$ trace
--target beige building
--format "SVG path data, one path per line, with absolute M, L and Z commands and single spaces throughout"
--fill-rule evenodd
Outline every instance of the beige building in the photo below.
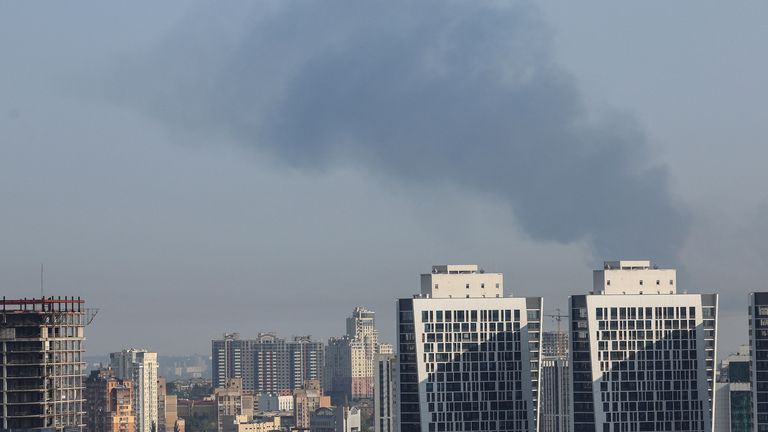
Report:
M 178 410 L 178 401 L 176 395 L 168 395 L 166 390 L 167 386 L 167 380 L 163 377 L 158 377 L 158 432 L 184 432 L 183 418 L 179 423 Z
M 226 381 L 225 387 L 220 387 L 215 389 L 214 394 L 216 402 L 217 414 L 218 432 L 232 432 L 237 431 L 238 417 L 252 418 L 254 402 L 253 396 L 244 394 L 241 378 L 231 378 Z
M 86 427 L 89 432 L 135 432 L 135 419 L 132 408 L 133 389 L 131 380 L 122 380 L 115 377 L 111 369 L 105 368 L 92 371 L 86 381 Z
M 362 307 L 356 307 L 351 316 L 347 318 L 346 323 L 347 334 L 340 338 L 330 338 L 326 351 L 326 387 L 329 392 L 344 399 L 372 398 L 374 393 L 373 376 L 375 355 L 381 352 L 378 340 L 378 332 L 375 326 L 375 312 Z M 385 345 L 385 351 L 391 351 L 391 345 Z
M 306 430 L 310 428 L 310 422 L 311 414 L 318 408 L 331 406 L 331 401 L 330 396 L 325 396 L 318 380 L 310 380 L 305 383 L 304 388 L 294 392 L 294 413 L 296 429 L 302 430 Z
M 281 430 L 281 419 L 279 416 L 275 416 L 267 418 L 257 419 L 252 419 L 247 416 L 237 416 L 237 432 L 270 432 L 278 430 Z
M 133 381 L 133 405 L 137 432 L 150 432 L 159 425 L 158 412 L 158 368 L 157 353 L 141 349 L 128 349 L 110 354 L 110 364 L 115 373 L 117 378 Z

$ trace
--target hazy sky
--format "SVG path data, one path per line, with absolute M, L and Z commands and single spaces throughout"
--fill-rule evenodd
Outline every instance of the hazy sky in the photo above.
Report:
M 545 295 L 545 309 L 564 308 L 566 296 L 591 289 L 591 271 L 605 259 L 646 258 L 679 270 L 680 290 L 721 293 L 721 353 L 746 341 L 747 292 L 764 289 L 768 248 L 767 142 L 768 114 L 767 4 L 689 1 L 636 3 L 551 1 L 540 2 L 394 1 L 329 1 L 193 2 L 96 2 L 43 3 L 0 1 L 0 285 L 5 296 L 39 296 L 39 265 L 44 262 L 47 295 L 80 295 L 101 312 L 87 331 L 89 352 L 94 354 L 140 345 L 166 354 L 210 352 L 210 339 L 232 330 L 251 337 L 261 330 L 326 338 L 344 332 L 344 318 L 358 304 L 374 309 L 385 340 L 392 340 L 395 299 L 418 292 L 418 275 L 441 263 L 475 263 L 505 273 L 507 290 L 519 295 Z

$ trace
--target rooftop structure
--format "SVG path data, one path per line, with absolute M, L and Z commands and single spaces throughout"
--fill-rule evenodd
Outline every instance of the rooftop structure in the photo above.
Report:
M 421 275 L 421 296 L 429 298 L 488 298 L 503 297 L 503 275 L 499 273 L 487 273 L 476 265 L 437 265 L 432 267 L 432 273 Z
M 609 295 L 638 294 L 676 294 L 676 269 L 660 269 L 656 267 L 651 267 L 650 261 L 644 260 L 638 260 L 632 261 L 622 260 L 620 261 L 606 261 L 602 270 L 594 270 L 593 275 L 593 293 Z

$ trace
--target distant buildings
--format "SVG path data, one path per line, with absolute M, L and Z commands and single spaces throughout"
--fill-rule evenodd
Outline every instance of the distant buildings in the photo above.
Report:
M 768 292 L 756 292 L 749 295 L 749 331 L 751 354 L 752 401 L 754 416 L 754 430 L 758 432 L 768 431 Z
M 556 356 L 542 356 L 541 367 L 540 416 L 539 432 L 570 432 L 570 400 L 571 396 L 570 371 L 567 354 Z
M 86 403 L 86 431 L 91 432 L 135 432 L 135 418 L 132 407 L 133 403 L 133 384 L 131 380 L 124 380 L 116 378 L 112 369 L 104 368 L 99 370 L 92 371 L 85 383 L 86 387 L 85 397 Z
M 83 299 L 67 297 L 56 299 L 49 297 L 36 299 L 0 300 L 0 402 L 0 430 L 24 430 L 81 431 L 85 425 L 84 410 L 83 356 L 84 350 L 84 328 L 87 317 Z
M 380 345 L 378 339 L 378 332 L 375 326 L 375 312 L 362 307 L 356 307 L 351 316 L 346 319 L 347 334 L 340 338 L 331 338 L 326 349 L 326 369 L 325 390 L 342 400 L 353 400 L 373 397 L 374 383 L 374 358 L 380 351 Z M 386 345 L 384 351 L 391 350 L 391 346 Z
M 397 356 L 391 353 L 379 354 L 375 357 L 374 368 L 374 428 L 374 432 L 395 432 L 396 422 L 397 389 L 395 385 L 395 377 L 398 372 L 397 363 Z
M 259 395 L 258 402 L 258 407 L 259 411 L 269 412 L 272 411 L 293 411 L 294 395 L 283 395 L 263 393 Z
M 159 407 L 158 386 L 158 366 L 156 353 L 140 349 L 128 349 L 110 354 L 110 365 L 118 379 L 131 380 L 133 384 L 134 401 L 133 405 L 137 432 L 150 432 L 157 429 L 160 423 L 158 412 Z
M 675 431 L 713 431 L 713 390 L 718 296 L 714 294 L 678 294 L 676 290 L 676 270 L 651 268 L 649 261 L 617 261 L 605 263 L 604 269 L 594 271 L 592 294 L 570 296 L 571 345 L 570 362 L 573 389 L 571 429 L 575 432 Z
M 540 363 L 540 332 L 542 301 L 541 297 L 523 298 L 504 297 L 502 273 L 484 273 L 477 265 L 433 266 L 432 273 L 421 275 L 421 295 L 397 301 L 397 324 L 399 345 L 398 406 L 397 418 L 400 432 L 467 431 L 537 431 L 537 421 Z
M 737 353 L 728 356 L 721 363 L 717 382 L 715 384 L 715 431 L 720 432 L 752 432 L 752 394 L 750 382 L 750 345 L 742 345 Z
M 311 413 L 310 420 L 310 432 L 361 432 L 361 416 L 360 409 L 356 407 L 340 406 L 336 407 L 322 407 L 315 410 Z
M 542 333 L 542 356 L 551 357 L 558 357 L 567 356 L 568 350 L 568 333 L 564 331 L 551 331 Z
M 311 415 L 316 409 L 331 406 L 331 401 L 330 397 L 323 394 L 323 390 L 318 380 L 310 380 L 305 383 L 303 388 L 294 391 L 294 418 L 296 428 L 302 430 L 308 430 L 310 426 Z
M 216 388 L 214 393 L 217 409 L 217 414 L 218 432 L 237 432 L 238 417 L 243 416 L 250 419 L 253 415 L 253 409 L 254 403 L 253 396 L 244 394 L 242 384 L 241 378 L 229 378 L 224 386 Z
M 310 336 L 299 336 L 287 341 L 271 333 L 259 333 L 256 340 L 242 340 L 237 333 L 229 333 L 219 340 L 212 340 L 212 375 L 214 387 L 223 387 L 229 378 L 240 378 L 244 389 L 256 393 L 279 393 L 300 388 L 305 380 L 319 380 L 322 384 L 325 358 L 323 343 L 311 340 Z

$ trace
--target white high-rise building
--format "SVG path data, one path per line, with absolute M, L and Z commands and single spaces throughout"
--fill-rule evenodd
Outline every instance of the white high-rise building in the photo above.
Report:
M 433 266 L 432 273 L 421 275 L 421 295 L 397 301 L 397 310 L 399 370 L 396 386 L 398 390 L 396 417 L 400 432 L 467 431 L 537 431 L 537 420 L 540 364 L 540 330 L 542 307 L 542 297 L 520 298 L 504 297 L 502 273 L 486 273 L 475 265 Z
M 571 346 L 569 359 L 572 373 L 571 430 L 579 432 L 609 432 L 712 431 L 714 403 L 712 396 L 714 380 L 718 299 L 717 294 L 677 294 L 676 270 L 652 268 L 649 261 L 613 261 L 604 263 L 604 268 L 593 273 L 593 290 L 589 295 L 570 296 Z
M 158 404 L 158 368 L 157 353 L 151 352 L 141 349 L 129 349 L 110 354 L 110 365 L 119 379 L 128 379 L 133 382 L 134 392 L 134 403 L 133 403 L 137 432 L 151 432 L 153 426 L 159 427 Z

